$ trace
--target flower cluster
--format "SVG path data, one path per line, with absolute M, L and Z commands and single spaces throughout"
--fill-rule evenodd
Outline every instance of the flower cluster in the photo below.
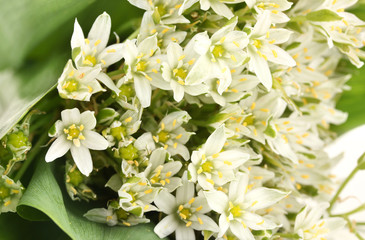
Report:
M 105 224 L 130 226 L 151 221 L 145 213 L 160 212 L 162 217 L 154 229 L 156 234 L 162 238 L 174 233 L 177 240 L 196 239 L 267 239 L 287 236 L 291 239 L 323 239 L 345 224 L 343 219 L 326 217 L 324 211 L 336 185 L 330 170 L 338 160 L 332 159 L 322 150 L 332 139 L 330 124 L 340 124 L 346 120 L 347 114 L 335 109 L 337 96 L 344 90 L 349 76 L 341 74 L 336 68 L 343 57 L 358 67 L 363 66 L 360 58 L 365 56 L 361 49 L 365 42 L 364 22 L 344 10 L 357 2 L 344 0 L 313 1 L 261 0 L 128 0 L 131 4 L 145 10 L 137 37 L 107 46 L 111 27 L 110 17 L 105 12 L 97 18 L 86 39 L 76 20 L 71 41 L 72 55 L 58 81 L 58 92 L 62 98 L 81 101 L 77 108 L 64 110 L 49 135 L 56 138 L 45 157 L 48 162 L 60 157 L 70 150 L 76 165 L 67 162 L 66 180 L 70 196 L 74 199 L 90 200 L 100 197 L 107 199 L 106 208 L 93 209 L 85 214 L 88 219 Z M 92 189 L 98 183 L 111 189 L 105 196 L 97 196 Z M 312 205 L 305 206 L 308 198 L 312 199 Z M 89 149 L 104 150 L 90 153 Z

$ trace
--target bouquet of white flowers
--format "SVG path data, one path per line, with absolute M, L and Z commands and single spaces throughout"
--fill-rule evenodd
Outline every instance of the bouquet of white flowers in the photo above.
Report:
M 73 239 L 124 239 L 122 234 L 128 234 L 125 239 L 169 237 L 179 240 L 202 239 L 227 239 L 258 240 L 281 239 L 322 240 L 333 237 L 337 230 L 347 225 L 359 239 L 363 239 L 349 219 L 351 213 L 361 211 L 363 207 L 342 215 L 333 215 L 332 210 L 342 190 L 357 171 L 365 168 L 365 157 L 360 158 L 358 166 L 341 186 L 331 171 L 342 157 L 330 158 L 323 149 L 336 138 L 330 126 L 346 122 L 347 114 L 336 109 L 336 103 L 351 76 L 342 67 L 348 61 L 359 68 L 363 65 L 365 37 L 365 22 L 345 10 L 355 4 L 357 0 L 128 0 L 130 4 L 145 11 L 138 27 L 127 39 L 114 38 L 110 41 L 111 17 L 105 12 L 98 16 L 86 36 L 76 19 L 71 40 L 72 57 L 66 64 L 56 86 L 59 97 L 53 105 L 43 100 L 18 123 L 7 129 L 1 141 L 0 152 L 0 212 L 17 211 L 21 214 L 27 205 L 36 208 L 47 214 Z M 84 202 L 82 222 L 103 230 L 101 223 L 116 228 L 119 234 L 80 233 L 76 226 L 78 221 L 71 210 L 65 210 L 61 191 L 65 191 L 68 199 Z M 54 199 L 60 199 L 60 210 L 42 205 L 42 197 L 34 203 L 30 199 L 36 194 L 33 185 L 41 184 L 41 196 L 47 195 L 47 186 L 38 175 L 44 170 L 53 181 L 64 182 Z M 38 150 L 45 145 L 47 149 L 27 189 L 20 182 L 30 157 L 38 156 Z M 29 139 L 33 135 L 31 118 L 39 119 L 38 129 L 45 129 L 51 123 L 48 133 L 49 139 L 44 133 L 33 149 Z M 65 211 L 63 218 L 57 218 L 53 211 Z M 44 163 L 55 161 L 52 169 Z

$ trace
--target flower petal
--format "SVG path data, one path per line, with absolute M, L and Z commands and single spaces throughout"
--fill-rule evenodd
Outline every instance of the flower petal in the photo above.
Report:
M 268 63 L 267 62 L 264 58 L 264 57 L 259 56 L 255 51 L 254 47 L 249 45 L 248 47 L 248 51 L 250 58 L 251 58 L 249 62 L 250 68 L 251 69 L 255 72 L 261 83 L 269 90 L 271 89 L 272 85 L 272 78 Z
M 162 190 L 157 196 L 154 201 L 154 202 L 158 209 L 166 214 L 173 214 L 176 209 L 176 204 L 175 197 L 171 194 L 164 190 Z
M 175 233 L 176 235 L 176 240 L 195 240 L 195 238 L 194 229 L 190 227 L 180 226 L 178 226 Z
M 216 153 L 220 152 L 223 147 L 225 142 L 226 142 L 226 138 L 224 130 L 224 125 L 222 125 L 214 131 L 208 138 L 204 146 L 205 152 L 207 156 L 210 156 Z
M 218 213 L 223 213 L 225 210 L 227 206 L 228 202 L 228 198 L 226 194 L 220 191 L 204 191 L 204 194 L 211 209 Z
M 93 168 L 93 164 L 91 156 L 89 149 L 83 146 L 77 147 L 75 145 L 71 145 L 71 154 L 74 160 L 76 165 L 80 171 L 83 175 L 87 176 L 91 173 Z
M 260 187 L 248 192 L 245 197 L 245 203 L 249 206 L 251 206 L 249 210 L 255 211 L 253 210 L 262 209 L 268 207 L 274 204 L 282 199 L 288 195 L 288 193 L 274 189 L 272 189 Z
M 86 131 L 86 130 L 82 133 L 84 133 L 85 140 L 82 140 L 81 142 L 84 147 L 94 150 L 106 150 L 109 144 L 107 140 L 99 134 L 93 131 Z
M 93 25 L 87 37 L 91 40 L 96 40 L 94 41 L 100 40 L 100 43 L 96 46 L 99 51 L 105 48 L 108 42 L 111 26 L 111 20 L 109 15 L 105 12 L 104 13 L 98 16 L 98 17 L 93 24 Z
M 67 109 L 62 111 L 61 114 L 61 118 L 65 126 L 66 125 L 75 124 L 79 124 L 81 119 L 80 114 L 80 112 L 78 108 L 74 108 L 72 109 Z
M 124 44 L 122 43 L 118 43 L 120 44 L 114 44 L 109 46 L 102 51 L 98 56 L 99 61 L 103 60 L 106 63 L 101 66 L 105 68 L 117 62 L 122 59 L 123 55 Z
M 151 86 L 148 80 L 143 78 L 139 76 L 134 76 L 134 82 L 136 94 L 143 108 L 150 106 L 151 98 Z
M 176 220 L 174 215 L 169 215 L 164 218 L 155 226 L 154 231 L 160 238 L 164 238 L 174 232 L 178 226 L 178 221 Z
M 80 47 L 84 45 L 85 38 L 82 30 L 77 20 L 78 19 L 75 19 L 74 28 L 73 34 L 71 40 L 71 48 L 73 49 L 77 47 Z
M 80 123 L 84 125 L 85 129 L 91 130 L 91 129 L 95 128 L 96 124 L 96 119 L 94 115 L 94 112 L 90 111 L 83 111 L 85 112 L 81 113 L 80 118 L 81 118 Z
M 234 221 L 230 223 L 230 228 L 233 234 L 240 239 L 250 240 L 254 240 L 255 239 L 252 234 L 250 230 L 246 227 L 245 227 L 240 223 L 236 221 Z
M 109 76 L 102 72 L 100 73 L 96 76 L 97 79 L 107 87 L 112 90 L 118 95 L 119 95 L 120 91 L 116 86 L 112 80 Z
M 176 201 L 178 205 L 187 203 L 193 196 L 194 198 L 194 183 L 184 180 L 182 183 L 184 184 L 176 190 Z
M 48 150 L 46 156 L 45 155 L 45 160 L 46 162 L 50 162 L 66 154 L 69 149 L 70 149 L 72 142 L 67 140 L 65 136 L 66 135 L 61 135 L 56 139 Z

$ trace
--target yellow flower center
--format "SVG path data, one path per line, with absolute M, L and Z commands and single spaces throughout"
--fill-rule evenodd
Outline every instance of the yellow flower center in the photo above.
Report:
M 0 186 L 0 198 L 4 199 L 8 197 L 9 195 L 10 197 L 10 192 L 9 188 L 8 188 L 5 186 Z
M 253 44 L 257 49 L 260 49 L 262 46 L 262 44 L 260 40 L 255 40 L 254 39 Z
M 216 45 L 213 50 L 212 53 L 216 59 L 217 58 L 222 57 L 225 51 L 223 47 L 224 46 L 218 45 Z
M 209 172 L 209 173 L 211 172 L 213 168 L 213 164 L 212 161 L 207 161 L 201 165 L 201 169 L 202 168 L 204 172 Z
M 251 115 L 247 117 L 246 117 L 244 121 L 243 122 L 244 125 L 253 125 L 254 124 L 255 116 Z
M 146 70 L 147 66 L 147 62 L 145 61 L 140 61 L 138 62 L 136 67 L 137 71 L 142 71 L 142 72 Z
M 157 4 L 157 10 L 160 16 L 164 16 L 167 12 L 165 6 L 163 4 L 159 4 L 158 6 Z
M 189 208 L 183 208 L 180 210 L 179 208 L 179 216 L 184 220 L 188 219 L 190 218 L 192 214 Z
M 236 206 L 232 206 L 229 211 L 230 211 L 230 212 L 233 216 L 233 217 L 237 218 L 235 217 L 240 217 L 242 213 L 242 211 L 239 205 L 234 205 Z
M 74 92 L 78 90 L 79 86 L 79 84 L 77 80 L 75 79 L 68 79 L 65 83 L 62 88 L 66 90 L 68 92 Z
M 169 132 L 165 131 L 160 131 L 158 134 L 158 138 L 159 142 L 166 143 L 169 139 L 170 137 Z
M 85 62 L 88 62 L 92 64 L 93 66 L 96 65 L 96 58 L 94 56 L 88 55 L 85 57 Z
M 174 69 L 175 76 L 180 78 L 184 80 L 185 79 L 187 75 L 187 71 L 186 70 L 182 68 L 177 68 L 179 69 Z

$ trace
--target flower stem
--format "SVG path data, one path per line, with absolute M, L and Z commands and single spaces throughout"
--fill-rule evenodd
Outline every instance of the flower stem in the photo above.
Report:
M 365 210 L 365 204 L 363 204 L 358 207 L 346 213 L 339 214 L 333 215 L 331 216 L 336 217 L 342 217 L 349 216 L 358 212 Z
M 336 193 L 330 202 L 330 207 L 328 208 L 328 212 L 331 213 L 331 211 L 336 201 L 337 201 L 340 194 L 349 182 L 355 175 L 358 171 L 359 169 L 357 165 L 352 171 L 350 174 L 340 186 Z
M 47 131 L 46 133 L 42 134 L 37 142 L 29 153 L 24 163 L 15 176 L 13 180 L 16 182 L 16 181 L 20 180 L 30 165 L 41 149 L 43 145 L 45 145 L 47 141 L 48 137 Z

